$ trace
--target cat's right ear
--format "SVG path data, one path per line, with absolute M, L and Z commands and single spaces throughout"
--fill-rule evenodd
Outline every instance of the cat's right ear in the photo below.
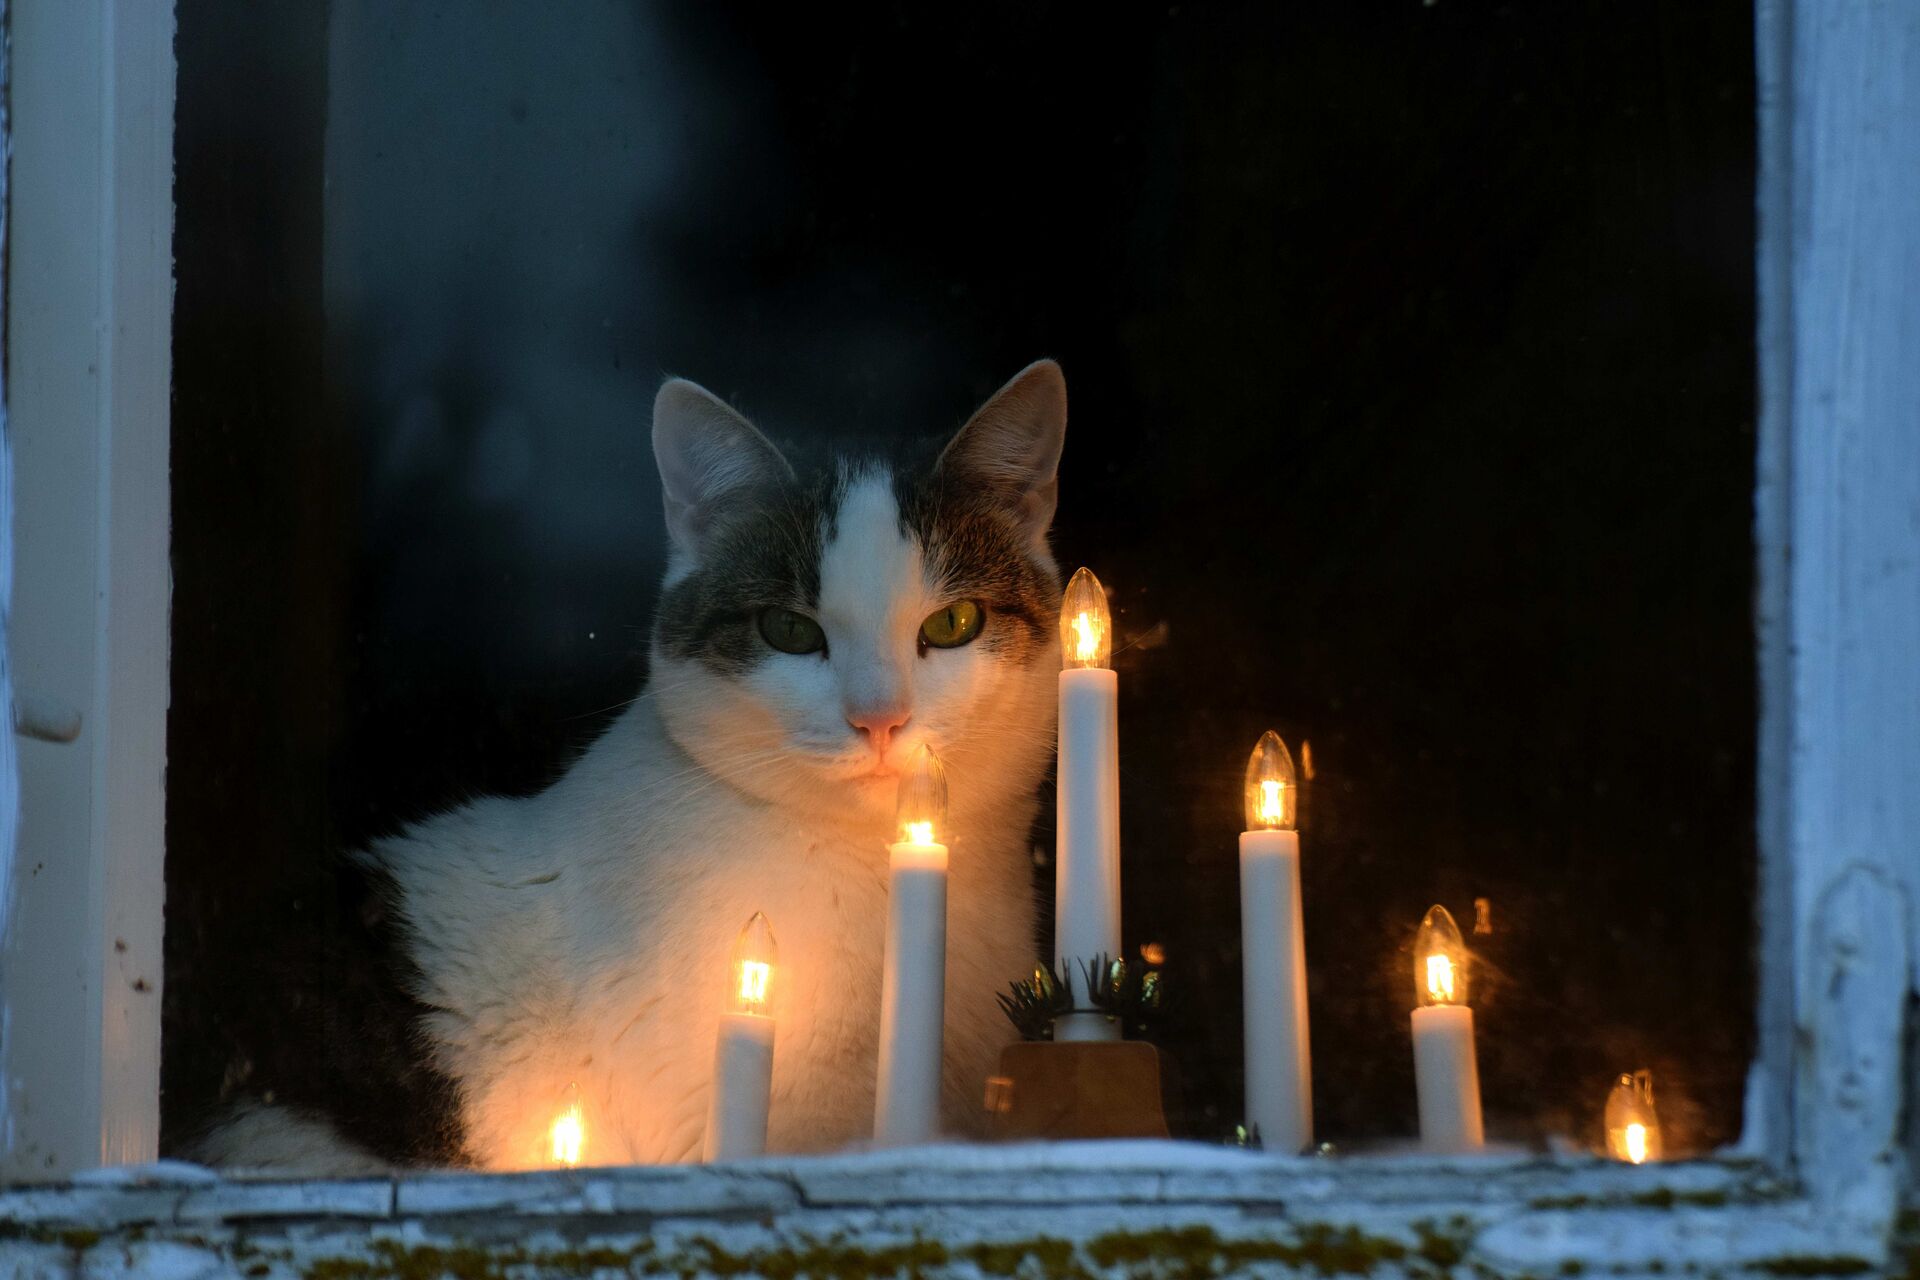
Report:
M 662 481 L 666 520 L 672 540 L 688 554 L 695 554 L 714 514 L 731 498 L 792 478 L 792 469 L 773 444 L 736 411 L 706 389 L 684 379 L 670 379 L 659 389 L 654 404 L 652 441 Z
M 1022 370 L 979 409 L 944 449 L 938 467 L 964 475 L 997 498 L 1013 513 L 1028 537 L 1043 550 L 1057 500 L 1057 472 L 1063 446 L 1067 417 L 1066 386 L 1059 364 L 1044 358 Z

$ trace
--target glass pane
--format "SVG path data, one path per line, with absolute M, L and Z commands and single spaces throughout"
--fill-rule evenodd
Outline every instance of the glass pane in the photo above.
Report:
M 606 731 L 650 732 L 643 702 L 670 545 L 648 418 L 664 374 L 696 379 L 798 457 L 945 437 L 1029 361 L 1058 358 L 1071 402 L 1052 538 L 1062 576 L 1084 563 L 1107 585 L 1119 721 L 1123 952 L 1159 964 L 1168 1011 L 1147 1033 L 1178 1070 L 1166 1111 L 1174 1135 L 1229 1141 L 1244 1118 L 1239 858 L 1249 751 L 1274 729 L 1294 763 L 1317 1138 L 1349 1151 L 1407 1149 L 1419 1131 L 1410 1025 L 1415 928 L 1440 903 L 1462 930 L 1488 1141 L 1522 1148 L 1602 1150 L 1608 1092 L 1622 1073 L 1650 1071 L 1668 1158 L 1732 1140 L 1751 1046 L 1754 708 L 1751 617 L 1753 122 L 1750 5 L 1266 7 L 1105 12 L 880 6 L 857 13 L 681 4 L 452 6 L 336 0 L 329 12 L 181 3 L 173 695 L 170 738 L 166 1112 L 172 1150 L 240 1102 L 298 1106 L 384 1158 L 476 1158 L 477 1126 L 578 1106 L 623 1158 L 697 1156 L 701 1118 L 650 1130 L 649 1070 L 705 1088 L 730 946 L 761 908 L 780 939 L 774 1145 L 825 1146 L 869 1125 L 884 906 L 828 929 L 837 891 L 878 893 L 892 794 L 865 864 L 809 863 L 814 819 L 791 815 L 789 859 L 762 863 L 763 827 L 700 817 L 699 865 L 783 868 L 689 881 L 659 816 L 756 782 L 701 757 L 656 793 L 607 765 L 582 808 L 489 809 L 484 836 L 429 828 L 430 859 L 474 839 L 508 851 L 449 878 L 449 892 L 545 898 L 480 930 L 538 1069 L 487 1080 L 451 1047 L 481 1019 L 435 944 L 468 900 L 380 897 L 388 881 L 341 856 L 480 796 L 542 794 Z M 1038 711 L 993 715 L 924 674 L 888 707 L 856 698 L 851 632 L 813 632 L 806 575 L 772 552 L 730 570 L 799 620 L 728 614 L 735 658 L 694 660 L 737 717 L 675 722 L 725 733 L 768 713 L 768 663 L 816 663 L 787 692 L 939 729 L 956 822 L 989 770 L 1020 770 L 1017 814 L 954 840 L 949 932 L 978 1005 L 1051 952 L 1056 832 L 1050 750 L 1017 762 L 1051 715 L 1056 595 L 1010 649 L 1003 601 L 929 617 L 906 670 L 1047 671 Z M 634 1063 L 587 993 L 617 988 L 642 1041 L 698 986 L 699 1017 Z M 968 845 L 1034 851 L 1017 893 L 987 906 L 964 877 Z M 988 1076 L 976 1054 L 951 1069 L 948 1125 L 978 1132 Z M 604 894 L 559 893 L 595 857 L 632 863 Z M 832 716 L 837 751 L 879 737 Z M 792 737 L 751 768 L 794 769 Z M 802 1024 L 841 1051 L 807 1058 Z

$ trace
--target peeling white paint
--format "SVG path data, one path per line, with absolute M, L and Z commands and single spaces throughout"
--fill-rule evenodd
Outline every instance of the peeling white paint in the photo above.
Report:
M 1345 1248 L 1378 1258 L 1378 1274 L 1550 1275 L 1569 1263 L 1623 1268 L 1624 1275 L 1694 1262 L 1706 1270 L 1738 1270 L 1784 1258 L 1880 1258 L 1883 1242 L 1838 1226 L 1753 1162 L 1693 1162 L 1640 1168 L 1593 1160 L 1374 1158 L 1344 1160 L 1282 1158 L 1181 1142 L 1066 1143 L 1007 1147 L 937 1147 L 810 1158 L 763 1159 L 730 1165 L 576 1170 L 521 1175 L 418 1174 L 334 1182 L 208 1180 L 165 1168 L 158 1178 L 0 1192 L 0 1220 L 13 1222 L 19 1238 L 0 1242 L 0 1267 L 45 1267 L 47 1243 L 67 1240 L 77 1246 L 55 1274 L 134 1274 L 129 1261 L 179 1274 L 237 1275 L 265 1264 L 271 1274 L 300 1274 L 321 1259 L 362 1258 L 377 1264 L 385 1249 L 482 1248 L 500 1257 L 600 1248 L 644 1251 L 639 1271 L 696 1270 L 709 1244 L 737 1254 L 778 1254 L 838 1241 L 862 1250 L 936 1241 L 948 1259 L 926 1273 L 980 1277 L 966 1250 L 981 1243 L 1050 1242 L 1079 1249 L 1079 1260 L 1095 1272 L 1137 1273 L 1137 1267 L 1094 1264 L 1116 1240 L 1161 1250 L 1195 1246 L 1204 1252 L 1211 1238 L 1281 1255 Z M 1209 1231 L 1198 1246 L 1152 1233 Z
M 1911 910 L 1920 881 L 1920 524 L 1920 171 L 1920 5 L 1895 3 L 1761 0 L 1756 9 L 1760 136 L 1758 283 L 1760 403 L 1756 521 L 1761 701 L 1759 779 L 1761 978 L 1757 1091 L 1748 1121 L 1770 1157 L 1792 1160 L 1829 1211 L 1872 1219 L 1889 1215 L 1898 1174 L 1895 1136 L 1905 1079 L 1901 1024 L 1918 954 Z

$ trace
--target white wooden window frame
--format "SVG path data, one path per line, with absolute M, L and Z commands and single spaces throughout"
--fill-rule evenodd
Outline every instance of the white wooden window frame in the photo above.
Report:
M 667 1267 L 714 1249 L 785 1251 L 852 1231 L 865 1249 L 930 1237 L 956 1250 L 981 1241 L 1066 1240 L 1084 1265 L 1124 1270 L 1125 1240 L 1216 1252 L 1216 1260 L 1307 1264 L 1343 1240 L 1405 1270 L 1468 1263 L 1505 1275 L 1600 1263 L 1630 1272 L 1680 1266 L 1843 1270 L 1883 1258 L 1904 1180 L 1905 1026 L 1916 983 L 1913 895 L 1920 882 L 1920 6 L 1864 0 L 1760 0 L 1755 13 L 1759 107 L 1757 618 L 1760 658 L 1758 1039 L 1740 1148 L 1709 1160 L 1635 1169 L 1584 1160 L 1287 1159 L 1161 1143 L 941 1149 L 699 1167 L 518 1175 L 425 1175 L 340 1183 L 237 1183 L 178 1169 L 0 1193 L 0 1215 L 39 1233 L 17 1247 L 59 1250 L 64 1229 L 106 1230 L 108 1248 L 205 1248 L 231 1263 L 241 1244 L 296 1260 L 320 1250 L 378 1258 L 455 1237 L 529 1258 L 530 1240 L 610 1241 Z M 161 0 L 11 0 L 12 149 L 6 403 L 12 466 L 13 606 L 7 621 L 16 724 L 44 739 L 19 741 L 19 826 L 0 997 L 5 1172 L 13 1179 L 152 1159 L 156 1137 L 166 625 L 166 459 L 170 309 L 172 12 Z M 11 762 L 0 748 L 0 840 L 11 834 Z M 953 1253 L 927 1264 L 991 1271 L 983 1256 Z M 1251 1241 L 1236 1255 L 1206 1241 Z
M 17 845 L 8 861 L 11 908 L 0 965 L 0 1086 L 5 1088 L 4 1172 L 11 1178 L 153 1159 L 158 1137 L 168 596 L 168 474 L 172 237 L 173 12 L 170 0 L 10 0 L 11 113 L 7 302 L 7 441 L 12 461 L 12 607 L 7 619 L 20 799 Z

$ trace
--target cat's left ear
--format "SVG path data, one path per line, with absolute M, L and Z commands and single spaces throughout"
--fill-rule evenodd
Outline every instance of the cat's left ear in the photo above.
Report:
M 666 520 L 672 540 L 684 551 L 695 556 L 716 512 L 754 490 L 792 479 L 792 469 L 773 444 L 736 411 L 712 393 L 688 380 L 669 379 L 656 394 L 653 419 L 653 446 L 662 481 Z
M 1043 541 L 1057 504 L 1057 470 L 1063 446 L 1067 415 L 1066 386 L 1059 364 L 1044 358 L 1023 369 L 976 412 L 944 450 L 937 465 L 991 491 L 1012 509 L 1028 536 L 1037 544 Z

